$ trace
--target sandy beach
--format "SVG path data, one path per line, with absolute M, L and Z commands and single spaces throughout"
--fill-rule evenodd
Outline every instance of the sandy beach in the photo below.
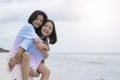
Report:
M 51 75 L 49 80 L 120 80 L 119 73 L 120 75 L 120 55 L 116 54 L 118 55 L 99 55 L 91 54 L 93 55 L 87 54 L 51 54 L 49 58 L 46 61 L 46 65 L 50 68 L 51 72 Z M 1 73 L 0 76 L 0 80 L 11 80 L 11 74 L 12 73 L 8 72 L 7 65 L 7 57 L 9 53 L 0 53 L 0 64 L 1 68 L 0 69 Z M 38 78 L 34 78 L 34 80 L 40 80 L 39 77 Z

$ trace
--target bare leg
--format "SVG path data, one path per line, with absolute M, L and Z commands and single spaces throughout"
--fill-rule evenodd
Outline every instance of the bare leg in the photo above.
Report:
M 15 55 L 10 58 L 8 63 L 10 71 L 11 70 L 12 70 L 16 63 L 17 65 L 18 63 L 21 64 L 21 56 L 24 51 L 24 49 L 20 47 L 18 50 L 18 51 Z
M 48 79 L 50 75 L 50 70 L 44 65 L 46 64 L 41 63 L 38 68 L 37 71 L 41 73 L 42 75 L 41 79 L 39 80 L 48 80 Z
M 30 68 L 30 57 L 29 53 L 25 52 L 22 54 L 22 61 L 21 66 L 22 76 L 23 80 L 28 80 Z
M 31 67 L 30 70 L 29 76 L 34 77 L 38 77 L 40 74 L 40 72 L 36 70 L 33 70 Z M 44 64 L 45 64 L 45 60 L 44 59 L 40 62 Z

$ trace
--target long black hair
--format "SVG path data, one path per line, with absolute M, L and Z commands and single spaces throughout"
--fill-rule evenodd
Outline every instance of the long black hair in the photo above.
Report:
M 47 18 L 48 18 L 45 12 L 39 10 L 35 10 L 31 15 L 28 20 L 28 23 L 32 24 L 32 22 L 36 19 L 38 15 L 42 15 L 43 17 L 43 24 L 42 25 L 46 22 Z
M 57 37 L 56 33 L 55 26 L 54 22 L 52 20 L 48 20 L 45 22 L 51 22 L 53 26 L 53 30 L 51 34 L 52 35 L 48 35 L 50 36 L 44 38 L 44 39 L 42 40 L 47 41 L 48 38 L 49 40 L 50 45 L 51 44 L 55 44 L 57 41 Z M 38 35 L 38 36 L 42 36 L 42 31 L 41 33 L 42 26 L 38 28 L 36 32 Z

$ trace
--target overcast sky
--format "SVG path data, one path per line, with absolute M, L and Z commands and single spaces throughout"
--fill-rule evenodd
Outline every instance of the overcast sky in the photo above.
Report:
M 120 2 L 119 0 L 0 0 L 0 43 L 0 47 L 8 48 L 9 48 L 9 50 L 12 45 L 15 36 L 21 27 L 26 23 L 28 18 L 34 10 L 43 10 L 47 14 L 50 19 L 54 20 L 54 21 L 56 25 L 56 29 L 58 38 L 58 42 L 55 45 L 51 46 L 51 52 L 63 53 L 67 52 L 68 53 L 74 53 L 72 52 L 81 53 L 120 53 L 120 4 L 119 6 Z M 7 44 L 9 45 L 6 47 L 6 43 Z

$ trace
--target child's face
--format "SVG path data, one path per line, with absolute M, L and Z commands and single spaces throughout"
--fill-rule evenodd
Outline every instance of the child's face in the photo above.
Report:
M 46 22 L 44 26 L 42 27 L 41 31 L 43 35 L 44 37 L 45 35 L 45 37 L 50 35 L 52 33 L 53 29 L 53 24 L 50 22 Z
M 43 16 L 42 15 L 38 15 L 37 17 L 32 23 L 34 26 L 35 27 L 37 28 L 41 26 L 43 22 Z

